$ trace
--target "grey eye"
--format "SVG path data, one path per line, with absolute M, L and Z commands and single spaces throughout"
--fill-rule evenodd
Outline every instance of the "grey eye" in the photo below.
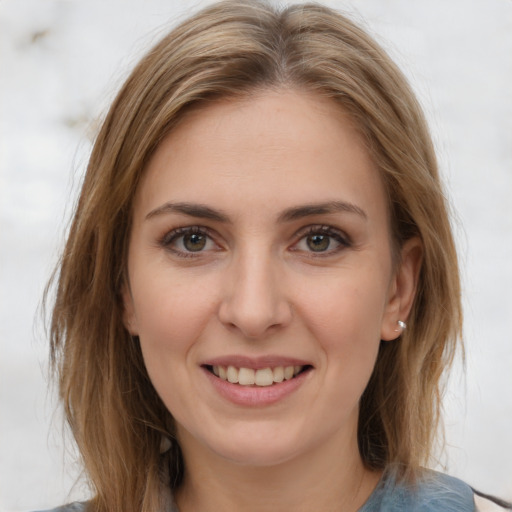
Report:
M 207 236 L 199 233 L 190 233 L 192 234 L 183 235 L 182 242 L 184 248 L 188 251 L 193 252 L 197 252 L 202 250 L 205 248 L 207 241 Z
M 307 237 L 306 239 L 306 243 L 309 249 L 314 252 L 321 252 L 325 251 L 329 248 L 331 241 L 331 237 L 327 235 L 315 234 Z

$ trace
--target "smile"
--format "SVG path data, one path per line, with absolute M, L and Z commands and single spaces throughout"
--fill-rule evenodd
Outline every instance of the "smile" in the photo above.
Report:
M 242 367 L 238 368 L 234 366 L 213 365 L 207 367 L 209 371 L 219 378 L 232 384 L 238 384 L 242 386 L 256 386 L 265 387 L 280 383 L 286 380 L 290 380 L 309 368 L 309 365 L 304 366 L 298 365 L 280 366 L 257 369 Z

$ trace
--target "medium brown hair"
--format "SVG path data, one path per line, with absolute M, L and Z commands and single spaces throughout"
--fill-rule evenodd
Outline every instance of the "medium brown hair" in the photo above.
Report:
M 51 353 L 67 418 L 95 493 L 94 509 L 104 511 L 148 511 L 159 509 L 159 485 L 179 486 L 183 465 L 177 443 L 166 458 L 158 454 L 162 434 L 172 435 L 172 418 L 155 391 L 146 373 L 138 341 L 132 339 L 124 326 L 121 290 L 124 282 L 134 194 L 146 166 L 156 147 L 188 110 L 220 98 L 234 98 L 270 88 L 291 88 L 316 93 L 337 103 L 354 119 L 380 172 L 388 196 L 393 244 L 396 254 L 405 240 L 417 235 L 423 243 L 423 260 L 417 293 L 406 331 L 395 342 L 382 342 L 374 372 L 361 399 L 358 437 L 361 456 L 367 467 L 381 470 L 397 463 L 402 478 L 413 476 L 415 469 L 429 461 L 439 421 L 442 375 L 451 363 L 462 326 L 458 266 L 445 198 L 440 182 L 435 155 L 423 114 L 402 73 L 372 38 L 348 18 L 317 4 L 298 5 L 279 10 L 265 3 L 253 1 L 225 1 L 206 8 L 173 30 L 139 62 L 118 94 L 97 136 L 57 275 L 56 296 L 51 323 Z

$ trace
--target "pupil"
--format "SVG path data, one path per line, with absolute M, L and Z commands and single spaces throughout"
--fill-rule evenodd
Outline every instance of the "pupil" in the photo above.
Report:
M 329 248 L 330 241 L 329 237 L 324 235 L 312 235 L 307 238 L 307 244 L 311 250 L 317 252 L 324 251 Z
M 184 245 L 188 251 L 192 251 L 193 252 L 202 250 L 205 246 L 206 242 L 206 236 L 199 234 L 192 234 L 184 236 Z

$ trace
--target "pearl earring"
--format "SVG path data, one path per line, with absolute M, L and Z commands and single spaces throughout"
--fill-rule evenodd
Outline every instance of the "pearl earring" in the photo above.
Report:
M 395 332 L 400 332 L 406 329 L 407 328 L 407 324 L 401 320 L 398 320 L 397 325 L 398 323 L 398 327 L 399 328 L 395 329 Z

